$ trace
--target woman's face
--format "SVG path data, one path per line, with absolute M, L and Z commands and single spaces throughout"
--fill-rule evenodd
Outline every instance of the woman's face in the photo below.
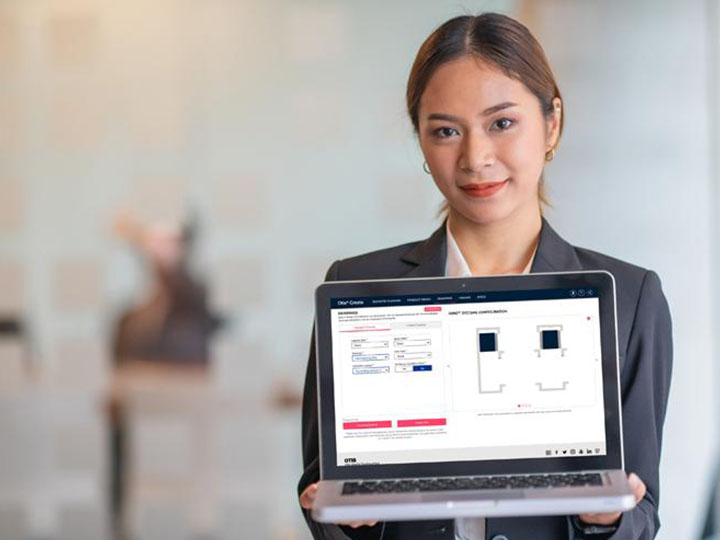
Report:
M 507 220 L 527 212 L 539 212 L 538 183 L 545 161 L 545 153 L 556 144 L 559 131 L 560 99 L 555 99 L 555 113 L 549 120 L 543 115 L 539 100 L 520 82 L 505 75 L 498 69 L 476 58 L 465 57 L 445 64 L 435 71 L 421 97 L 419 108 L 419 137 L 423 153 L 436 184 L 449 203 L 451 210 L 478 224 L 487 224 Z

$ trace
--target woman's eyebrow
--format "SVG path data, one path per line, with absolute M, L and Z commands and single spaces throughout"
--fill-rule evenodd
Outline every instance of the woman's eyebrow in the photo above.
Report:
M 442 113 L 432 113 L 427 116 L 427 120 L 441 120 L 459 123 L 462 120 L 458 117 L 453 115 Z M 482 116 L 487 116 L 504 109 L 518 105 L 517 103 L 511 102 L 504 102 L 499 104 L 492 106 L 486 109 L 482 112 Z
M 484 110 L 482 114 L 483 116 L 487 116 L 496 112 L 507 108 L 512 107 L 517 105 L 517 103 L 511 102 L 505 102 L 492 106 Z

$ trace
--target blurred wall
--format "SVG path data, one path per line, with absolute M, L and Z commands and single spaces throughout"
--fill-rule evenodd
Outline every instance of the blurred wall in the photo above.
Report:
M 439 224 L 434 216 L 441 199 L 426 174 L 403 107 L 404 85 L 415 52 L 431 29 L 458 13 L 497 10 L 520 16 L 543 43 L 566 102 L 566 130 L 555 160 L 546 170 L 553 207 L 548 218 L 568 240 L 658 270 L 670 303 L 675 323 L 676 361 L 663 458 L 660 538 L 691 538 L 698 526 L 717 434 L 713 363 L 712 242 L 717 173 L 710 164 L 708 80 L 718 66 L 709 63 L 705 2 L 680 0 L 499 2 L 401 1 L 392 2 L 127 0 L 1 0 L 0 5 L 0 311 L 20 310 L 27 316 L 36 348 L 35 361 L 42 371 L 59 377 L 76 372 L 102 380 L 107 370 L 107 343 L 114 316 L 144 286 L 142 270 L 127 248 L 109 233 L 112 214 L 123 208 L 148 221 L 172 220 L 192 209 L 202 221 L 198 271 L 210 277 L 214 304 L 233 319 L 221 345 L 236 371 L 235 391 L 262 394 L 279 378 L 297 392 L 302 386 L 310 334 L 312 291 L 333 259 L 425 237 Z M 300 468 L 299 445 L 288 449 L 279 531 L 304 535 L 292 488 Z M 281 441 L 294 441 L 299 425 L 286 421 Z

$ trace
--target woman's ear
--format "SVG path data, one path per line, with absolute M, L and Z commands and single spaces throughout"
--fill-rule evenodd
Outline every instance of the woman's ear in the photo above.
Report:
M 552 114 L 548 116 L 546 128 L 547 137 L 546 152 L 556 147 L 559 138 L 561 121 L 563 111 L 562 108 L 562 102 L 559 97 L 555 97 L 552 102 L 553 108 Z

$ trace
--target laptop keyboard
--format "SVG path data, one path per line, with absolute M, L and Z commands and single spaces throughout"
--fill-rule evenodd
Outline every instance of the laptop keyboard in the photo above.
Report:
M 590 486 L 602 486 L 602 479 L 600 473 L 585 473 L 583 474 L 550 474 L 465 477 L 451 478 L 446 477 L 422 479 L 383 480 L 358 482 L 352 481 L 345 482 L 343 486 L 342 495 L 417 492 L 521 488 L 575 487 Z

